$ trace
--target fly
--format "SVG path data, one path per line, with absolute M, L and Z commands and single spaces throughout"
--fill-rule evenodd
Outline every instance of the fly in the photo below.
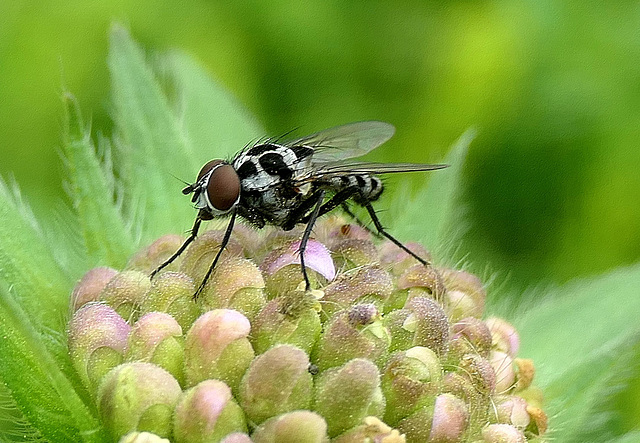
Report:
M 270 225 L 290 230 L 299 224 L 306 224 L 299 248 L 301 268 L 307 291 L 311 288 L 304 261 L 304 251 L 317 218 L 340 206 L 348 214 L 353 216 L 346 203 L 352 202 L 366 209 L 379 235 L 385 237 L 424 265 L 429 266 L 429 262 L 415 254 L 384 229 L 371 204 L 378 199 L 384 190 L 383 183 L 377 175 L 389 173 L 434 170 L 448 167 L 442 164 L 388 163 L 363 162 L 350 160 L 364 155 L 386 142 L 393 136 L 395 129 L 391 124 L 378 121 L 366 121 L 343 125 L 290 141 L 270 140 L 249 146 L 238 153 L 231 161 L 211 160 L 202 167 L 195 182 L 182 189 L 184 195 L 192 194 L 192 200 L 198 212 L 189 236 L 177 251 L 151 274 L 152 278 L 161 270 L 175 260 L 197 236 L 202 221 L 223 217 L 230 217 L 220 248 L 203 280 L 194 294 L 195 299 L 204 288 L 230 238 L 235 221 L 238 216 L 258 228 Z

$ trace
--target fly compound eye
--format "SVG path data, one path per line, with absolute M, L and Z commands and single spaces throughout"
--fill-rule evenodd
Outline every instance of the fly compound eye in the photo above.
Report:
M 237 202 L 240 194 L 240 179 L 234 168 L 231 165 L 225 164 L 216 168 L 212 173 L 209 179 L 207 187 L 207 195 L 210 202 L 214 209 L 221 211 L 228 211 Z
M 200 179 L 213 169 L 213 168 L 222 163 L 224 163 L 223 160 L 215 159 L 217 160 L 212 160 L 206 163 L 201 169 L 197 177 L 196 182 L 197 184 L 200 180 Z

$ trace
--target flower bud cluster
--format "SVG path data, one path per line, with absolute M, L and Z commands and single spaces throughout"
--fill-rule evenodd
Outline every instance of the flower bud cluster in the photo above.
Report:
M 531 385 L 535 370 L 531 360 L 518 358 L 519 338 L 514 326 L 499 318 L 482 319 L 486 294 L 480 280 L 467 272 L 424 266 L 391 243 L 375 244 L 369 231 L 331 216 L 317 226 L 316 239 L 310 240 L 304 257 L 314 290 L 305 292 L 299 257 L 300 232 L 272 231 L 269 235 L 239 227 L 197 300 L 193 296 L 220 246 L 222 232 L 206 231 L 168 269 L 149 280 L 149 273 L 180 247 L 180 238 L 166 235 L 134 256 L 125 271 L 99 267 L 88 272 L 75 287 L 71 300 L 72 317 L 67 332 L 72 362 L 82 382 L 94 397 L 101 419 L 114 441 L 131 442 L 299 442 L 540 442 L 547 426 L 538 391 Z M 420 245 L 407 245 L 422 257 L 431 258 Z

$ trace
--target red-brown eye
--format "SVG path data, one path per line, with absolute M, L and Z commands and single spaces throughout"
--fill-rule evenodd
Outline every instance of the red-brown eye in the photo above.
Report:
M 231 165 L 226 164 L 216 168 L 211 175 L 207 187 L 207 194 L 210 202 L 214 209 L 225 211 L 230 209 L 236 202 L 240 194 L 240 180 L 237 173 Z
M 216 166 L 224 162 L 222 161 L 224 160 L 215 159 L 217 160 L 212 160 L 206 163 L 201 169 L 197 177 L 196 182 L 196 183 L 200 181 L 200 179 L 210 171 Z

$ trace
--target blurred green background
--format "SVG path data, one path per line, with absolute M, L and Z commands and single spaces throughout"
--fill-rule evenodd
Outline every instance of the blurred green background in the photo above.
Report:
M 537 283 L 552 284 L 637 261 L 640 256 L 640 67 L 640 4 L 636 1 L 593 2 L 571 1 L 316 1 L 312 2 L 256 1 L 226 2 L 198 1 L 5 1 L 0 1 L 0 173 L 5 179 L 13 176 L 38 215 L 47 218 L 64 199 L 59 151 L 62 128 L 61 94 L 64 88 L 74 93 L 96 131 L 109 133 L 111 126 L 106 56 L 108 28 L 113 21 L 123 22 L 146 48 L 160 49 L 179 48 L 195 56 L 255 114 L 273 136 L 301 126 L 300 134 L 351 121 L 374 119 L 389 121 L 397 127 L 397 136 L 374 153 L 377 161 L 441 162 L 449 147 L 470 125 L 478 129 L 466 169 L 465 201 L 469 230 L 460 249 L 476 270 L 495 272 L 508 288 L 521 289 Z M 414 186 L 419 186 L 424 176 L 410 176 Z

